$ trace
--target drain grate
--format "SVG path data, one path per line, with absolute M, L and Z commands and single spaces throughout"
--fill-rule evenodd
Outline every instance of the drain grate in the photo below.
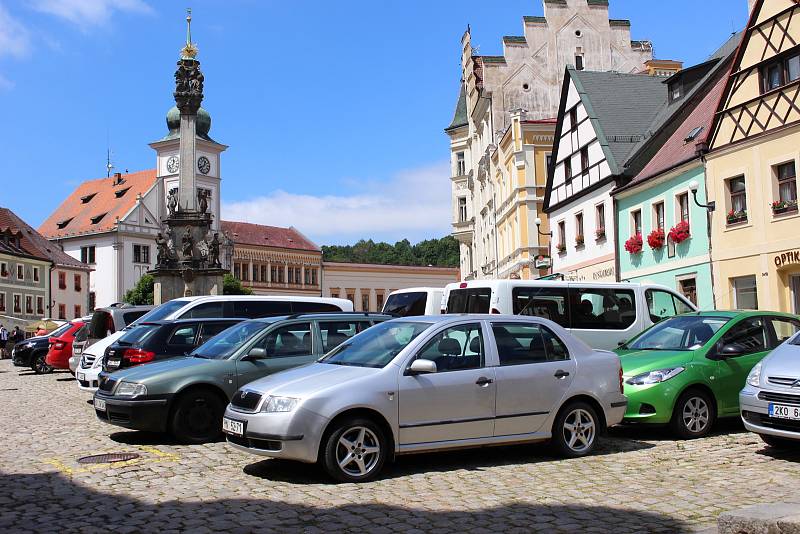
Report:
M 94 464 L 111 463 L 127 461 L 139 458 L 140 455 L 135 453 L 110 453 L 106 454 L 102 454 L 83 457 L 78 459 L 78 463 L 83 464 Z

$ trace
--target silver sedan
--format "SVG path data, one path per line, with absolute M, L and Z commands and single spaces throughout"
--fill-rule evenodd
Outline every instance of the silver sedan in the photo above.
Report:
M 621 421 L 628 402 L 622 392 L 620 360 L 613 352 L 594 350 L 551 321 L 534 317 L 487 315 L 454 315 L 396 319 L 374 326 L 347 341 L 315 363 L 256 380 L 238 391 L 224 414 L 223 429 L 232 447 L 256 455 L 320 463 L 331 476 L 341 481 L 365 481 L 374 478 L 395 455 L 443 449 L 550 440 L 556 450 L 567 458 L 587 455 L 594 449 L 598 434 Z

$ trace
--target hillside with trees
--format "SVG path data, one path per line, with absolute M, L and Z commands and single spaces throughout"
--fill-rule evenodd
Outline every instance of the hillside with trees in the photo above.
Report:
M 406 239 L 397 242 L 393 245 L 385 242 L 375 242 L 371 240 L 360 240 L 353 245 L 338 245 L 322 246 L 323 260 L 334 262 L 363 263 L 394 265 L 413 265 L 447 267 L 459 267 L 459 248 L 457 240 L 450 235 L 439 239 L 425 240 L 413 245 Z

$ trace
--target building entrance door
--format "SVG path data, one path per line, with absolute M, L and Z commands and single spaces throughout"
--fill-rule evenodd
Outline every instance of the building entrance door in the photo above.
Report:
M 792 292 L 792 299 L 793 313 L 800 314 L 800 275 L 791 275 L 790 278 L 790 285 Z

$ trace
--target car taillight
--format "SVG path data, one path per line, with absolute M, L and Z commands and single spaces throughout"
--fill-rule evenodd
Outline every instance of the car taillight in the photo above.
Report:
M 623 370 L 621 366 L 620 365 L 619 372 L 619 390 L 621 394 L 624 394 L 624 387 L 623 374 Z
M 60 341 L 57 341 L 53 346 L 54 349 L 59 350 L 63 349 L 65 347 L 65 343 Z
M 468 287 L 468 284 L 466 282 L 462 282 L 461 284 L 460 282 L 459 288 L 463 289 Z
M 491 308 L 490 313 L 491 314 L 501 314 L 501 312 L 495 308 Z
M 141 349 L 131 348 L 127 348 L 123 354 L 123 358 L 127 360 L 133 364 L 139 364 L 148 362 L 153 360 L 155 356 L 155 352 L 146 351 Z

